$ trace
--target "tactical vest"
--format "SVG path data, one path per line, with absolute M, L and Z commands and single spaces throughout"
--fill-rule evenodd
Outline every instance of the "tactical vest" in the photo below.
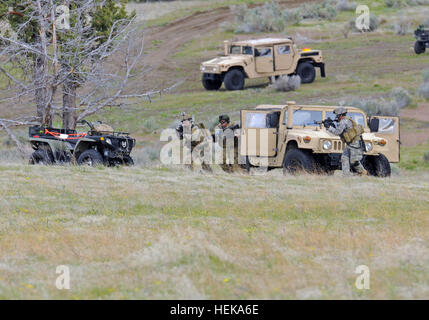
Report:
M 341 139 L 347 143 L 348 144 L 356 141 L 359 139 L 360 135 L 364 133 L 364 128 L 360 125 L 357 124 L 353 119 L 349 117 L 345 117 L 345 119 L 350 120 L 352 123 L 352 127 L 344 131 L 341 135 Z

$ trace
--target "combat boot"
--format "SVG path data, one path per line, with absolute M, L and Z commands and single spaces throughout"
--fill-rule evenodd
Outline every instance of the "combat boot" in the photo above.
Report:
M 367 170 L 363 169 L 362 170 L 359 174 L 359 176 L 365 176 L 369 175 Z

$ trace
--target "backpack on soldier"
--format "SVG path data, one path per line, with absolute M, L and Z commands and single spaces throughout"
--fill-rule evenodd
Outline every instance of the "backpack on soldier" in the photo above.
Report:
M 362 125 L 357 124 L 351 117 L 345 117 L 345 119 L 350 120 L 352 123 L 352 128 L 350 128 L 341 134 L 342 137 L 346 143 L 350 143 L 354 141 L 358 137 L 362 134 L 364 133 L 364 129 Z

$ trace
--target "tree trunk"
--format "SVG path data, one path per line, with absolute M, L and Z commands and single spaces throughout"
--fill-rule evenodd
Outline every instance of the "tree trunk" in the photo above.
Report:
M 47 89 L 45 81 L 45 69 L 46 65 L 43 57 L 37 56 L 34 61 L 34 75 L 35 91 L 35 95 L 37 111 L 37 117 L 40 123 L 43 123 L 45 119 L 45 111 L 47 95 Z
M 77 120 L 76 105 L 76 88 L 74 84 L 70 81 L 66 81 L 63 86 L 63 129 L 75 129 Z

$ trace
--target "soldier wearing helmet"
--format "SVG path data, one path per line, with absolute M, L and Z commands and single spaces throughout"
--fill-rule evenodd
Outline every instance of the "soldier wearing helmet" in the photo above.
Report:
M 176 132 L 180 140 L 184 141 L 183 147 L 188 149 L 187 156 L 192 158 L 183 159 L 184 163 L 188 163 L 188 168 L 193 169 L 193 161 L 192 157 L 198 156 L 200 161 L 202 164 L 202 169 L 207 171 L 211 171 L 211 168 L 205 163 L 202 155 L 203 151 L 203 146 L 201 143 L 206 139 L 205 134 L 204 130 L 204 125 L 200 123 L 200 126 L 196 125 L 193 120 L 193 117 L 182 111 L 181 115 L 181 122 L 176 128 Z M 199 152 L 192 153 L 197 148 Z
M 360 175 L 366 175 L 368 174 L 361 163 L 364 151 L 364 145 L 362 142 L 363 127 L 355 122 L 351 117 L 347 117 L 347 110 L 343 107 L 338 107 L 333 111 L 336 116 L 336 123 L 326 121 L 325 126 L 328 131 L 336 135 L 340 136 L 341 140 L 347 145 L 341 157 L 342 169 L 344 175 L 350 175 L 350 168 Z
M 230 117 L 226 114 L 219 115 L 219 123 L 215 129 L 215 139 L 222 147 L 223 151 L 222 155 L 223 159 L 221 166 L 222 169 L 227 172 L 232 172 L 239 168 L 238 161 L 238 138 L 235 134 L 234 130 L 239 129 L 239 125 L 234 123 L 230 121 Z

